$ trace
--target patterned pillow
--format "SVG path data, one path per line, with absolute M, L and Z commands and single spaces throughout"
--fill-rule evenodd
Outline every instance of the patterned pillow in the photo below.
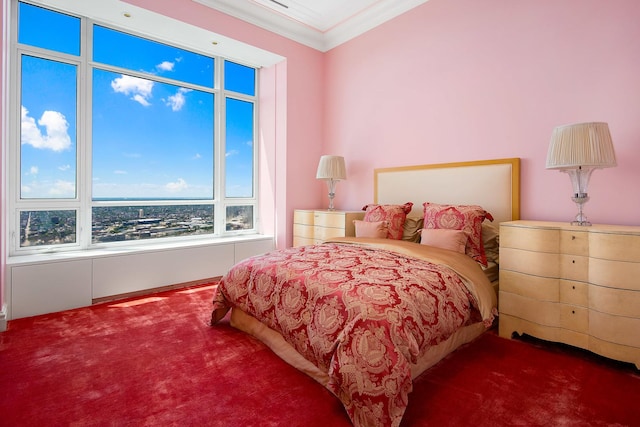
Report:
M 407 214 L 411 211 L 413 204 L 412 202 L 408 202 L 403 205 L 386 205 L 370 204 L 363 207 L 365 211 L 364 221 L 374 222 L 379 221 L 386 221 L 388 225 L 388 229 L 387 238 L 401 240 L 403 236 L 403 228 Z
M 462 230 L 469 235 L 466 247 L 466 254 L 485 267 L 487 266 L 487 260 L 483 244 L 482 235 L 482 223 L 486 218 L 493 222 L 493 217 L 480 206 L 476 205 L 446 205 L 426 202 L 423 204 L 424 210 L 424 223 L 423 227 L 427 229 L 447 229 Z
M 355 220 L 353 221 L 355 228 L 355 237 L 382 238 L 387 238 L 388 228 L 386 221 L 381 221 L 371 222 L 359 220 Z

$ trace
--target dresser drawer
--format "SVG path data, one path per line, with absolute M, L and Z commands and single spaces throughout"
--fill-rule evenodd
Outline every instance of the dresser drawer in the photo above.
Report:
M 585 307 L 589 307 L 589 286 L 586 282 L 581 282 L 565 280 L 560 280 L 559 286 L 560 294 L 560 302 L 563 303 Z
M 345 235 L 344 229 L 336 228 L 323 227 L 315 226 L 314 229 L 314 236 L 316 240 L 324 241 L 331 238 L 340 237 L 344 237 Z
M 559 251 L 560 234 L 559 230 L 553 229 L 546 229 L 519 227 L 501 226 L 500 231 L 500 240 L 501 250 L 504 248 L 513 248 L 539 252 L 558 253 Z
M 587 281 L 589 276 L 589 258 L 584 256 L 570 255 L 561 254 L 555 256 L 560 258 L 560 266 L 559 277 L 563 279 L 582 281 Z
M 581 307 L 572 305 L 560 304 L 560 313 L 561 327 L 567 329 L 586 334 L 589 330 L 589 310 L 585 307 Z
M 309 238 L 313 238 L 314 234 L 314 226 L 310 225 L 296 224 L 294 224 L 293 229 L 293 235 L 298 237 Z
M 297 236 L 293 236 L 293 246 L 301 246 L 314 244 L 319 243 L 312 238 L 309 238 Z
M 546 277 L 559 278 L 560 259 L 557 253 L 536 252 L 508 247 L 500 247 L 500 268 L 502 269 Z
M 617 316 L 601 312 L 594 310 L 590 310 L 589 315 L 589 330 L 591 335 L 602 340 L 608 341 L 627 346 L 640 348 L 640 319 L 622 316 Z
M 294 224 L 298 224 L 313 225 L 314 223 L 314 211 L 300 210 L 295 210 L 293 220 Z
M 621 289 L 616 289 L 598 286 L 589 286 L 589 308 L 605 313 L 609 313 L 614 315 L 632 317 L 636 317 L 640 316 L 640 292 Z M 640 328 L 635 332 L 640 336 Z
M 550 278 L 525 274 L 507 270 L 501 268 L 499 273 L 500 291 L 507 292 L 534 299 L 545 301 L 558 302 L 560 294 L 559 285 L 559 280 L 554 278 Z
M 314 215 L 313 224 L 316 226 L 338 228 L 345 229 L 345 214 L 340 212 L 322 212 L 316 211 Z
M 506 314 L 545 326 L 556 327 L 560 327 L 560 304 L 554 302 L 540 301 L 518 295 L 500 291 L 499 301 L 502 308 L 500 312 Z
M 589 255 L 589 237 L 588 233 L 574 230 L 568 231 L 562 230 L 564 231 L 560 231 L 560 253 L 587 256 Z
M 611 287 L 637 291 L 640 291 L 640 263 L 624 262 L 601 259 L 591 258 L 589 264 L 589 281 L 594 284 Z
M 590 255 L 595 258 L 640 263 L 640 235 L 610 234 L 612 233 L 591 233 L 590 237 Z

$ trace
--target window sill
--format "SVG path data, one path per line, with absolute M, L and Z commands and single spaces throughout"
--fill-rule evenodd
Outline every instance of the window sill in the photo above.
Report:
M 119 245 L 110 247 L 103 247 L 85 250 L 61 251 L 49 251 L 35 254 L 15 255 L 7 257 L 7 266 L 14 266 L 39 263 L 91 259 L 114 256 L 132 255 L 137 254 L 212 246 L 226 245 L 247 242 L 253 242 L 271 240 L 275 239 L 272 235 L 253 234 L 248 235 L 242 235 L 201 239 L 187 240 L 168 242 L 151 242 L 144 244 Z

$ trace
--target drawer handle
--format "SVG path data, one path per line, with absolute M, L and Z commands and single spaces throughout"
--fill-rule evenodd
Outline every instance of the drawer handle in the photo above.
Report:
M 576 238 L 573 234 L 571 238 L 573 240 L 575 240 Z
M 576 285 L 572 286 L 572 289 L 576 290 L 574 289 L 576 289 L 575 286 Z
M 575 260 L 572 260 L 572 263 L 575 264 Z
M 575 310 L 572 310 L 572 314 L 575 314 Z

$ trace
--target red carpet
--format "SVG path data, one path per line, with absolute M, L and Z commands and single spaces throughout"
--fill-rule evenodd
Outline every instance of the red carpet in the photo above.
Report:
M 285 364 L 260 343 L 225 324 L 213 328 L 208 325 L 212 288 L 206 286 L 166 292 L 147 297 L 25 319 L 10 321 L 8 330 L 0 335 L 0 426 L 350 426 L 349 421 L 338 400 L 319 384 Z M 402 426 L 502 426 L 523 425 L 586 426 L 640 426 L 640 374 L 633 368 L 565 347 L 501 339 L 490 331 L 474 342 L 460 349 L 418 379 Z

